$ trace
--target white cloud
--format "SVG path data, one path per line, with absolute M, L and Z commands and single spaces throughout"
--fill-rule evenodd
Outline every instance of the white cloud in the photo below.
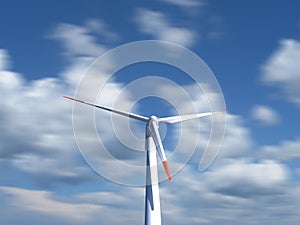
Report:
M 1 136 L 0 137 L 0 158 L 9 160 L 16 168 L 31 174 L 38 179 L 34 180 L 41 184 L 48 185 L 53 185 L 53 181 L 69 182 L 76 183 L 76 180 L 85 180 L 89 177 L 84 167 L 77 165 L 76 160 L 79 155 L 76 149 L 72 133 L 71 119 L 69 115 L 71 114 L 71 104 L 65 104 L 62 95 L 70 93 L 68 85 L 58 78 L 45 78 L 33 81 L 27 81 L 22 78 L 21 75 L 10 71 L 0 71 L 0 95 L 3 98 L 0 103 L 0 115 L 2 122 L 0 129 Z
M 300 159 L 300 140 L 297 140 L 293 141 L 282 141 L 278 146 L 272 145 L 263 146 L 261 150 L 260 157 L 267 159 L 272 159 L 281 161 L 298 160 Z
M 86 56 L 99 57 L 108 50 L 104 46 L 97 43 L 97 40 L 93 34 L 100 34 L 106 38 L 115 40 L 117 35 L 109 30 L 106 24 L 99 20 L 93 19 L 87 20 L 85 26 L 80 26 L 72 24 L 64 23 L 58 24 L 53 31 L 49 35 L 50 38 L 56 39 L 60 41 L 65 49 L 65 54 L 70 57 Z
M 249 157 L 251 151 L 253 147 L 254 142 L 251 137 L 251 134 L 249 130 L 243 123 L 243 118 L 237 115 L 232 115 L 234 114 L 227 113 L 226 118 L 226 131 L 220 154 L 220 158 L 232 159 L 236 158 L 240 158 Z
M 263 83 L 272 86 L 279 88 L 282 92 L 283 98 L 287 99 L 287 100 L 296 104 L 300 107 L 300 88 L 299 90 L 300 82 L 300 66 L 299 62 L 300 58 L 300 42 L 296 40 L 290 39 L 285 39 L 280 42 L 280 45 L 267 60 L 262 67 L 262 75 L 261 79 Z
M 48 188 L 51 188 L 57 185 L 57 183 L 80 184 L 97 178 L 91 173 L 90 168 L 77 165 L 79 164 L 75 162 L 76 151 L 75 145 L 72 149 L 75 153 L 69 152 L 61 152 L 60 156 L 57 153 L 53 156 L 49 155 L 25 154 L 16 156 L 12 161 L 12 165 L 21 170 L 32 176 L 34 182 L 36 182 L 40 186 Z M 45 149 L 49 146 L 48 142 L 45 143 Z
M 265 125 L 273 125 L 279 123 L 279 116 L 275 110 L 274 110 L 270 107 L 263 105 L 258 105 L 254 106 L 251 112 L 251 115 L 252 119 L 256 120 L 259 122 L 260 122 Z
M 240 159 L 248 158 L 252 156 L 251 151 L 253 150 L 254 142 L 252 139 L 251 134 L 247 127 L 243 126 L 243 120 L 240 116 L 226 113 L 226 128 L 223 142 L 218 141 L 214 141 L 210 140 L 211 124 L 211 118 L 201 119 L 197 122 L 199 122 L 200 132 L 196 130 L 195 122 L 192 122 L 183 128 L 185 129 L 181 131 L 189 134 L 182 140 L 180 140 L 183 147 L 176 152 L 177 156 L 182 157 L 176 162 L 180 162 L 187 157 L 184 155 L 190 152 L 186 149 L 195 148 L 192 143 L 195 143 L 195 138 L 199 138 L 197 141 L 197 146 L 194 153 L 190 163 L 196 164 L 200 166 L 200 168 L 205 167 L 205 165 L 210 165 L 210 160 L 215 157 L 210 158 L 210 156 L 214 154 L 216 156 L 216 160 L 212 163 L 208 170 L 212 169 L 213 170 L 219 165 L 223 165 L 235 160 Z M 208 141 L 212 141 L 213 147 L 209 151 L 208 155 L 204 155 L 205 146 L 210 142 Z M 220 121 L 220 125 L 224 122 Z M 221 134 L 218 138 L 222 138 Z
M 180 28 L 175 26 L 170 23 L 168 19 L 163 13 L 146 9 L 138 9 L 136 17 L 136 21 L 138 25 L 141 32 L 148 34 L 152 36 L 157 39 L 162 40 L 174 42 L 184 46 L 188 47 L 194 44 L 196 37 L 195 32 L 185 28 Z
M 283 205 L 287 206 L 291 203 L 289 199 L 295 194 L 296 188 L 286 189 L 289 174 L 285 166 L 274 161 L 264 161 L 257 163 L 245 160 L 233 160 L 231 164 L 224 165 L 201 174 L 197 174 L 195 170 L 188 166 L 179 174 L 175 177 L 172 183 L 166 183 L 162 184 L 161 191 L 163 218 L 165 223 L 176 224 L 188 224 L 195 225 L 200 223 L 223 224 L 238 224 L 242 219 L 246 225 L 266 221 L 270 221 L 263 224 L 276 224 L 276 219 L 273 215 L 287 212 L 291 209 L 286 209 Z M 290 216 L 296 217 L 299 222 L 297 210 L 291 210 Z M 283 216 L 280 220 L 284 221 L 290 217 Z M 299 203 L 295 203 L 294 207 L 299 206 Z
M 213 189 L 215 190 L 228 191 L 232 192 L 233 195 L 246 194 L 246 196 L 250 197 L 252 193 L 239 193 L 238 190 L 242 191 L 245 188 L 246 191 L 253 191 L 253 194 L 259 193 L 275 187 L 284 184 L 288 177 L 288 173 L 284 166 L 274 161 L 265 161 L 258 163 L 254 163 L 248 162 L 244 160 L 236 160 L 232 162 L 213 171 L 208 173 L 209 179 L 208 183 L 213 182 Z M 238 187 L 237 186 L 238 184 L 243 185 Z
M 200 223 L 207 223 L 216 224 L 221 222 L 225 224 L 237 224 L 242 220 L 246 220 L 245 224 L 251 224 L 259 222 L 266 224 L 280 224 L 279 222 L 288 221 L 292 217 L 294 221 L 288 224 L 296 225 L 299 220 L 298 207 L 299 209 L 299 196 L 300 190 L 299 185 L 288 184 L 288 171 L 284 165 L 268 160 L 256 163 L 244 160 L 235 160 L 231 163 L 200 174 L 188 165 L 180 174 L 175 177 L 172 183 L 168 182 L 162 183 L 160 191 L 163 221 L 167 224 L 185 224 L 196 225 Z M 135 224 L 142 223 L 144 215 L 144 189 L 108 184 L 105 191 L 91 192 L 63 197 L 51 192 L 8 187 L 1 187 L 0 191 L 4 194 L 0 198 L 10 202 L 11 209 L 15 211 L 29 211 L 34 212 L 36 217 L 49 215 L 53 218 L 64 218 L 77 224 L 98 224 L 100 218 L 103 223 L 124 224 Z M 280 219 L 273 215 L 278 214 L 281 215 Z M 107 215 L 118 215 L 112 217 Z
M 70 63 L 58 78 L 43 78 L 36 80 L 29 81 L 24 79 L 20 74 L 7 70 L 9 56 L 7 51 L 1 49 L 0 88 L 0 95 L 3 98 L 0 103 L 0 115 L 2 123 L 0 129 L 0 158 L 6 160 L 17 169 L 25 172 L 31 175 L 32 179 L 40 185 L 48 187 L 54 185 L 58 182 L 77 184 L 92 178 L 86 165 L 82 165 L 78 164 L 78 160 L 81 156 L 75 144 L 72 127 L 72 104 L 61 97 L 64 95 L 73 95 L 80 80 L 84 74 L 87 67 L 96 54 L 100 54 L 104 51 L 105 47 L 96 43 L 94 37 L 89 35 L 86 28 L 70 24 L 59 24 L 56 30 L 56 37 L 65 44 L 65 52 L 72 56 Z M 99 77 L 104 75 L 99 71 Z M 107 69 L 103 68 L 102 72 Z
M 107 24 L 102 20 L 96 19 L 89 19 L 85 22 L 85 26 L 90 32 L 94 32 L 96 34 L 100 35 L 111 42 L 116 40 L 119 38 L 117 34 L 115 32 L 111 31 Z
M 172 183 L 168 182 L 162 183 L 160 191 L 163 221 L 168 224 L 187 224 L 196 225 L 200 222 L 213 223 L 236 224 L 236 221 L 247 220 L 247 225 L 252 223 L 245 218 L 251 219 L 251 221 L 274 220 L 273 214 L 290 212 L 290 216 L 298 218 L 298 214 L 294 207 L 299 207 L 298 196 L 293 201 L 289 200 L 300 191 L 296 187 L 290 188 L 284 188 L 287 183 L 288 173 L 284 165 L 271 161 L 263 161 L 259 163 L 254 163 L 244 160 L 236 160 L 231 163 L 200 174 L 188 165 L 182 172 L 175 177 Z M 51 192 L 8 187 L 1 187 L 0 191 L 4 192 L 5 199 L 9 201 L 14 210 L 18 209 L 35 212 L 35 216 L 44 215 L 50 215 L 54 218 L 63 217 L 70 221 L 78 218 L 77 224 L 97 224 L 100 217 L 102 222 L 115 224 L 142 223 L 144 215 L 144 188 L 135 188 L 110 184 L 103 191 L 84 193 L 63 197 Z M 80 213 L 76 216 L 72 218 L 72 213 Z M 292 208 L 284 203 L 293 204 Z M 283 221 L 287 218 L 283 217 L 279 221 Z M 118 215 L 113 217 L 107 215 Z M 83 211 L 79 212 L 84 207 Z
M 74 222 L 87 222 L 91 219 L 91 214 L 102 207 L 98 205 L 79 203 L 71 203 L 60 201 L 54 198 L 53 193 L 45 191 L 31 190 L 24 189 L 20 188 L 10 187 L 0 187 L 0 191 L 5 194 L 10 196 L 10 204 L 17 209 L 20 209 L 26 211 L 31 211 L 40 214 L 48 215 L 56 217 L 62 217 Z
M 243 117 L 237 115 L 231 114 L 228 111 L 226 114 L 226 128 L 223 141 L 221 146 L 215 146 L 215 149 L 210 149 L 214 151 L 209 153 L 218 153 L 216 158 L 212 165 L 207 170 L 214 170 L 215 167 L 227 165 L 227 163 L 237 160 L 252 158 L 252 151 L 255 144 L 253 139 L 252 139 L 250 130 L 244 125 Z M 204 121 L 200 120 L 200 131 L 203 132 L 203 129 L 207 129 L 205 134 L 201 133 L 199 141 L 199 148 L 195 153 L 192 159 L 192 163 L 199 163 L 200 158 L 203 157 L 203 152 L 198 150 L 204 148 L 209 138 L 210 129 L 209 131 L 210 125 L 206 123 L 211 121 Z M 217 152 L 218 147 L 220 147 L 220 151 Z M 191 140 L 187 139 L 187 143 Z
M 41 217 L 45 220 L 46 224 L 51 224 L 50 221 L 59 221 L 56 223 L 61 223 L 64 221 L 68 224 L 99 224 L 99 221 L 104 224 L 142 224 L 144 213 L 144 188 L 121 187 L 123 186 L 110 186 L 109 191 L 102 191 L 63 196 L 53 192 L 27 189 L 4 186 L 0 186 L 0 196 L 1 202 L 5 201 L 9 201 L 11 211 L 7 210 L 7 214 L 3 214 L 2 220 L 7 220 L 10 215 L 21 219 L 16 221 L 24 221 L 23 213 L 31 213 L 35 217 Z M 48 221 L 44 218 L 49 218 Z M 30 221 L 29 219 L 24 222 Z

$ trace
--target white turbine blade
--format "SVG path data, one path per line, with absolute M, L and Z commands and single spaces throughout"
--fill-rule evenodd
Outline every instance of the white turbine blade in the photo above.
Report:
M 180 122 L 184 121 L 198 118 L 203 117 L 210 116 L 219 113 L 224 112 L 226 111 L 221 111 L 219 112 L 210 112 L 194 114 L 178 116 L 167 117 L 163 118 L 159 118 L 158 121 L 160 122 L 169 123 L 171 124 Z
M 155 121 L 151 121 L 153 122 L 150 122 L 150 128 L 151 136 L 152 136 L 156 146 L 156 148 L 161 159 L 166 173 L 169 181 L 172 181 L 172 177 L 169 169 L 166 157 L 163 145 L 161 139 L 158 129 L 158 125 Z
M 97 105 L 87 102 L 77 99 L 66 96 L 62 96 L 65 98 L 81 103 L 92 106 L 98 108 L 115 113 L 119 114 L 120 115 L 128 117 L 142 121 L 147 122 L 148 122 L 149 118 L 136 114 L 123 111 L 114 109 L 108 107 Z

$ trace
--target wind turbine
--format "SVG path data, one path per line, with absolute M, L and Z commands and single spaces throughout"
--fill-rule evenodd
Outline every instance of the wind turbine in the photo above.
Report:
M 149 118 L 144 116 L 107 107 L 90 103 L 85 101 L 66 96 L 63 97 L 73 101 L 81 103 L 114 113 L 127 117 L 141 121 L 146 122 L 145 141 L 146 142 L 145 146 L 147 155 L 146 160 L 147 167 L 146 172 L 146 184 L 145 207 L 145 225 L 161 225 L 161 212 L 160 205 L 159 186 L 158 181 L 157 158 L 157 152 L 161 160 L 167 176 L 169 181 L 172 181 L 172 177 L 169 169 L 166 156 L 162 142 L 159 132 L 159 123 L 165 123 L 172 124 L 202 117 L 210 116 L 220 112 L 209 112 L 194 114 L 178 116 L 174 116 L 162 118 L 159 118 L 153 115 Z

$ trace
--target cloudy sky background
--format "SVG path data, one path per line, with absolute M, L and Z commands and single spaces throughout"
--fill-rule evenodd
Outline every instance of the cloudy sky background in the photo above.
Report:
M 189 48 L 201 57 L 213 71 L 223 91 L 227 108 L 227 131 L 220 155 L 211 168 L 204 173 L 199 173 L 193 160 L 175 176 L 173 183 L 161 183 L 161 195 L 164 224 L 242 224 L 299 224 L 300 194 L 300 147 L 299 124 L 300 96 L 300 27 L 299 4 L 297 0 L 259 1 L 154 0 L 150 1 L 90 1 L 86 3 L 79 1 L 66 2 L 34 1 L 2 1 L 0 11 L 0 121 L 0 218 L 1 224 L 123 224 L 142 224 L 144 215 L 144 189 L 116 184 L 96 174 L 83 159 L 75 143 L 72 126 L 72 104 L 60 97 L 64 95 L 74 95 L 77 86 L 88 65 L 97 57 L 114 47 L 128 42 L 149 39 L 155 39 L 171 41 Z M 126 84 L 145 72 L 140 70 L 138 75 L 118 76 L 110 81 L 109 86 L 103 93 L 102 104 L 113 105 L 114 99 Z M 106 115 L 102 131 L 106 144 L 114 149 L 120 146 L 111 138 L 110 117 Z M 129 171 L 117 171 L 116 176 L 132 178 Z M 134 106 L 137 112 L 147 115 L 149 108 Z M 121 96 L 124 104 L 131 104 L 130 93 Z M 173 139 L 166 135 L 166 148 L 171 148 Z M 172 113 L 169 106 L 155 113 Z M 98 75 L 105 77 L 105 72 L 110 68 L 104 68 Z M 135 154 L 130 153 L 125 157 L 122 152 L 125 161 Z M 108 173 L 111 167 L 104 167 Z M 132 125 L 141 130 L 140 125 Z M 182 86 L 188 85 L 182 81 Z

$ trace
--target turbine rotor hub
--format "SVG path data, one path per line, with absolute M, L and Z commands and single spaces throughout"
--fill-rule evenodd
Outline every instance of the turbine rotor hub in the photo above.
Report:
M 158 121 L 158 117 L 154 115 L 151 115 L 150 120 Z

